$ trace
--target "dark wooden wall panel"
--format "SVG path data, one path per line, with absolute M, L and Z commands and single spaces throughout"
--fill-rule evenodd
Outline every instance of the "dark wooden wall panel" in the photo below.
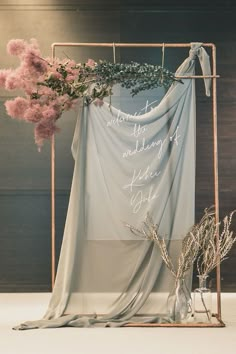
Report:
M 1 292 L 28 291 L 50 291 L 50 275 L 48 267 L 48 261 L 50 258 L 50 215 L 48 211 L 50 207 L 50 197 L 49 190 L 47 193 L 22 191 L 14 190 L 0 193 L 1 232 L 0 237 L 1 248 L 0 267 L 1 271 L 0 276 L 0 282 Z

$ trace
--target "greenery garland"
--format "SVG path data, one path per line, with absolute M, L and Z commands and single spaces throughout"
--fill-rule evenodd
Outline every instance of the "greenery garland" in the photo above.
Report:
M 122 87 L 129 89 L 132 96 L 136 95 L 141 91 L 153 89 L 162 86 L 168 89 L 174 81 L 183 82 L 176 78 L 174 74 L 162 66 L 132 62 L 128 64 L 124 63 L 112 63 L 100 60 L 98 64 L 91 60 L 92 61 L 91 65 L 87 65 L 87 63 L 75 65 L 71 70 L 78 70 L 78 76 L 73 82 L 67 81 L 67 78 L 70 73 L 67 69 L 67 63 L 60 63 L 57 68 L 57 72 L 61 75 L 58 77 L 51 75 L 42 82 L 38 82 L 38 85 L 49 87 L 59 95 L 59 96 L 68 95 L 72 100 L 83 97 L 88 104 L 98 99 L 101 100 L 105 97 L 112 95 L 112 87 L 116 84 L 121 84 Z M 31 98 L 39 98 L 38 93 L 33 93 Z

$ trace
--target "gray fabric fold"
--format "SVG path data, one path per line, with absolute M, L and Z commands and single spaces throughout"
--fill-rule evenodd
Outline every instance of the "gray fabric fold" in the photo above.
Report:
M 192 54 L 193 59 L 197 54 L 197 56 L 199 60 L 203 76 L 210 76 L 211 74 L 211 69 L 210 60 L 209 56 L 206 51 L 201 45 L 203 44 L 201 43 L 192 43 L 190 53 L 190 58 Z M 210 96 L 211 80 L 210 78 L 204 78 L 205 90 L 205 92 L 206 96 Z

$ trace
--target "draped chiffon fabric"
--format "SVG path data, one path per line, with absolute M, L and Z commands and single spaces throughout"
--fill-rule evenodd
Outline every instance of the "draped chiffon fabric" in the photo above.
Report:
M 152 216 L 154 223 L 158 224 L 160 234 L 167 239 L 169 250 L 174 260 L 178 257 L 182 239 L 194 223 L 195 193 L 195 136 L 196 114 L 195 83 L 193 79 L 186 79 L 181 83 L 174 82 L 159 104 L 143 114 L 125 112 L 105 102 L 102 106 L 91 104 L 87 106 L 81 104 L 72 144 L 72 153 L 75 163 L 69 203 L 60 257 L 55 284 L 48 309 L 43 319 L 24 323 L 14 329 L 46 328 L 68 326 L 78 327 L 103 326 L 120 326 L 132 322 L 159 322 L 167 321 L 165 304 L 173 279 L 163 264 L 158 248 L 153 242 L 141 239 L 131 233 L 126 223 L 140 228 L 147 214 Z M 203 74 L 210 75 L 209 57 L 200 43 L 193 43 L 188 57 L 176 71 L 176 75 L 186 76 L 194 75 L 196 57 L 200 62 Z M 210 79 L 205 80 L 206 95 L 210 96 Z

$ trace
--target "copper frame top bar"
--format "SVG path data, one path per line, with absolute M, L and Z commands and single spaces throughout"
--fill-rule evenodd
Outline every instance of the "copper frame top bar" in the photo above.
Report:
M 216 73 L 216 46 L 212 43 L 202 43 L 202 47 L 210 47 L 212 50 L 212 61 L 213 75 L 203 76 L 205 75 L 198 75 L 178 77 L 183 79 L 192 78 L 190 79 L 207 78 L 212 78 L 213 80 L 212 96 L 213 96 L 212 102 L 213 124 L 213 147 L 214 181 L 214 190 L 215 212 L 216 223 L 219 224 L 219 192 L 218 169 L 218 146 L 217 123 L 217 96 L 216 79 L 220 77 Z M 192 43 L 114 43 L 116 42 L 108 43 L 93 43 L 83 42 L 79 43 L 67 42 L 56 42 L 51 45 L 53 59 L 55 56 L 55 51 L 56 47 L 111 47 L 115 47 L 156 48 L 190 48 Z M 55 137 L 53 136 L 51 140 L 51 180 L 52 192 L 51 190 L 52 206 L 52 287 L 54 286 L 55 274 Z M 220 261 L 217 268 L 217 316 L 220 322 L 221 320 L 221 304 Z M 219 239 L 219 230 L 217 236 L 217 242 Z M 218 245 L 219 248 L 219 241 Z
M 91 43 L 83 42 L 79 43 L 67 42 L 56 42 L 52 44 L 52 48 L 58 46 L 71 46 L 92 47 L 114 47 L 112 46 L 119 47 L 145 47 L 143 48 L 152 47 L 170 47 L 174 48 L 179 47 L 191 47 L 191 43 L 121 43 L 117 42 L 107 43 Z M 202 46 L 209 47 L 211 47 L 216 46 L 212 43 L 202 43 Z
M 163 46 L 166 48 L 182 48 L 187 47 L 185 48 L 191 47 L 191 43 L 121 43 L 117 42 L 109 43 L 96 43 L 80 42 L 76 43 L 70 42 L 55 42 L 51 44 L 52 52 L 52 57 L 56 56 L 55 55 L 55 48 L 60 46 L 61 47 L 65 46 L 66 47 L 70 46 L 71 47 L 124 47 L 122 48 L 127 47 L 133 48 L 131 47 L 139 48 L 137 47 L 144 48 L 162 48 Z M 212 43 L 202 43 L 202 46 L 214 48 L 216 46 Z

